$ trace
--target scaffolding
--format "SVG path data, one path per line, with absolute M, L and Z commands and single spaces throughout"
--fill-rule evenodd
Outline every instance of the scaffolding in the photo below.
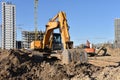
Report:
M 30 43 L 35 40 L 35 31 L 22 31 L 22 48 L 27 49 L 31 48 L 30 47 Z M 43 38 L 44 32 L 40 31 L 38 31 L 38 35 L 37 40 L 42 40 Z

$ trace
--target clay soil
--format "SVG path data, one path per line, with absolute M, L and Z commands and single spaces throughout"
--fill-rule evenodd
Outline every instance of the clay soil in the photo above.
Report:
M 0 53 L 0 80 L 120 80 L 120 50 L 118 49 L 108 49 L 108 52 L 109 56 L 103 56 L 89 57 L 88 59 L 88 63 L 81 64 L 79 63 L 72 63 L 68 65 L 61 64 L 61 61 L 55 58 L 44 58 L 40 56 L 29 56 L 29 52 L 18 50 L 1 50 Z

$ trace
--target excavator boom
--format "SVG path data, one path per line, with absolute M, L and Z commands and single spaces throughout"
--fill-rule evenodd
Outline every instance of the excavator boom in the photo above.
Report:
M 65 13 L 61 11 L 62 12 L 60 12 L 53 18 L 47 23 L 46 28 L 45 35 L 43 41 L 43 50 L 47 44 L 48 46 L 49 44 L 49 40 L 51 33 L 52 35 L 53 30 L 59 28 L 62 40 L 63 48 L 64 49 L 71 49 L 73 47 L 73 43 L 74 42 L 70 41 L 69 28 L 67 22 Z

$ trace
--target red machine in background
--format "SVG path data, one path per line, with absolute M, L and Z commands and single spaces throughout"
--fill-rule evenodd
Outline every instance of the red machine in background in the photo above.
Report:
M 84 48 L 85 52 L 88 54 L 90 55 L 88 56 L 93 56 L 97 55 L 106 56 L 107 54 L 107 50 L 105 46 L 105 45 L 100 46 L 99 49 L 95 50 L 97 49 L 92 45 L 94 44 L 91 44 L 87 39 L 86 44 Z
M 93 54 L 95 54 L 95 48 L 93 47 L 93 43 L 92 45 L 87 39 L 86 45 L 84 51 L 85 49 L 86 53 Z

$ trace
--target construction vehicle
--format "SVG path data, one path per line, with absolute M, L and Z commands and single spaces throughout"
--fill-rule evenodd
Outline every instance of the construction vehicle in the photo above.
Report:
M 33 50 L 45 51 L 43 52 L 50 50 L 48 51 L 52 50 L 51 51 L 53 50 L 52 46 L 54 45 L 53 42 L 55 41 L 53 37 L 51 37 L 53 33 L 53 32 L 55 29 L 59 29 L 62 42 L 62 49 L 63 49 L 61 54 L 56 54 L 58 57 L 58 55 L 62 57 L 59 57 L 63 62 L 64 63 L 66 64 L 70 62 L 76 61 L 87 62 L 87 54 L 82 50 L 77 50 L 73 49 L 73 41 L 70 41 L 69 28 L 67 23 L 66 14 L 63 12 L 61 11 L 47 23 L 45 33 L 43 37 L 43 40 L 36 40 L 31 42 L 31 44 L 30 48 Z
M 51 49 L 52 48 L 51 44 L 52 46 L 52 41 L 53 39 L 51 37 L 53 33 L 53 30 L 57 29 L 58 28 L 59 28 L 62 40 L 63 48 L 66 49 L 72 49 L 73 47 L 73 43 L 74 42 L 70 41 L 70 37 L 68 29 L 68 26 L 65 13 L 63 12 L 59 12 L 55 17 L 48 22 L 46 26 L 46 30 L 44 35 L 43 40 L 39 41 L 40 40 L 33 41 L 31 44 L 31 49 L 37 50 L 38 48 L 38 50 L 43 49 L 41 50 Z M 56 21 L 58 17 L 58 19 L 60 20 Z
M 102 56 L 105 56 L 107 52 L 107 50 L 104 45 L 100 47 L 100 48 L 96 50 L 95 46 L 94 48 L 93 46 L 87 39 L 86 43 L 86 47 L 85 45 L 84 49 L 87 54 L 89 54 L 89 56 L 93 56 L 101 54 L 99 53 L 103 51 Z
M 95 55 L 95 49 L 89 41 L 87 39 L 86 43 L 86 46 L 84 48 L 85 52 L 91 56 Z

